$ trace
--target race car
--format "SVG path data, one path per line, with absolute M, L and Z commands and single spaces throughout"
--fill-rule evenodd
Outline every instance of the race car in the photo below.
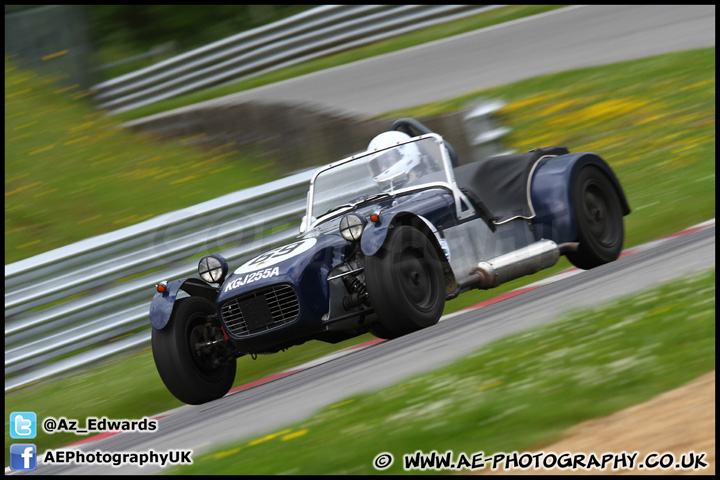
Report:
M 228 262 L 219 254 L 210 254 L 199 260 L 199 278 L 184 278 L 159 284 L 151 304 L 152 350 L 158 372 L 170 393 L 187 404 L 202 404 L 225 396 L 234 382 L 239 356 L 269 354 L 312 340 L 336 343 L 368 332 L 388 340 L 436 325 L 447 301 L 470 289 L 488 289 L 553 266 L 562 254 L 579 268 L 590 269 L 618 259 L 624 239 L 624 218 L 631 210 L 617 176 L 599 155 L 587 152 L 571 153 L 563 146 L 535 149 L 523 154 L 501 155 L 461 165 L 451 145 L 414 118 L 398 120 L 371 142 L 368 150 L 318 169 L 310 182 L 305 215 L 296 241 L 255 256 L 229 273 Z

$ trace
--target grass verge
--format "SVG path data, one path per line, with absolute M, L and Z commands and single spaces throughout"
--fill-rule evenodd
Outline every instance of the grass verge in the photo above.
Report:
M 324 409 L 308 419 L 275 432 L 224 447 L 193 459 L 194 465 L 168 471 L 175 474 L 198 474 L 211 471 L 215 474 L 373 474 L 372 458 L 383 451 L 395 455 L 394 465 L 381 473 L 402 474 L 402 455 L 423 452 L 485 452 L 485 458 L 496 452 L 522 451 L 553 443 L 572 425 L 646 401 L 659 393 L 677 387 L 715 368 L 715 275 L 713 270 L 587 310 L 569 313 L 556 323 L 500 340 L 453 364 L 369 394 L 350 397 Z
M 231 144 L 208 151 L 202 150 L 194 144 L 201 139 L 187 138 L 177 142 L 161 142 L 156 139 L 116 128 L 119 122 L 95 111 L 83 96 L 57 87 L 52 77 L 44 77 L 17 68 L 10 59 L 5 59 L 5 260 L 6 264 L 97 235 L 129 226 L 158 215 L 186 207 L 277 178 L 281 174 L 261 158 L 251 160 Z

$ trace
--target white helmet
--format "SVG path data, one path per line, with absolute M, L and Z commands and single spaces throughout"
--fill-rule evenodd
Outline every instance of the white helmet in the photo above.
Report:
M 421 162 L 421 153 L 415 143 L 410 143 L 388 150 L 375 156 L 374 160 L 377 164 L 380 170 L 379 174 L 376 176 L 376 180 L 383 180 L 384 177 L 397 175 L 401 172 L 407 174 Z M 409 135 L 399 131 L 388 131 L 380 134 L 373 138 L 368 147 L 368 151 L 377 150 L 393 146 L 411 139 Z
M 408 134 L 398 131 L 393 130 L 381 133 L 372 139 L 368 147 L 368 150 L 375 150 L 391 146 L 403 142 L 410 140 L 411 138 Z

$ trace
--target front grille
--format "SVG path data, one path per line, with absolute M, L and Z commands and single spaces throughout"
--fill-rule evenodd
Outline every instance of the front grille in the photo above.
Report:
M 297 295 L 292 287 L 288 285 L 277 285 L 260 289 L 228 301 L 221 305 L 220 312 L 225 325 L 233 336 L 238 337 L 246 336 L 278 327 L 292 322 L 297 318 L 300 309 Z

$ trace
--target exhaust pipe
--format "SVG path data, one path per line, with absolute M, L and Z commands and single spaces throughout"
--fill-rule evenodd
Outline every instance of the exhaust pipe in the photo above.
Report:
M 475 284 L 475 288 L 486 289 L 493 288 L 507 282 L 523 276 L 532 274 L 544 269 L 551 267 L 556 263 L 561 253 L 577 250 L 577 243 L 567 243 L 559 246 L 551 240 L 544 239 L 515 251 L 504 254 L 486 261 L 479 262 L 477 266 L 471 270 L 470 275 L 476 275 L 479 281 Z

